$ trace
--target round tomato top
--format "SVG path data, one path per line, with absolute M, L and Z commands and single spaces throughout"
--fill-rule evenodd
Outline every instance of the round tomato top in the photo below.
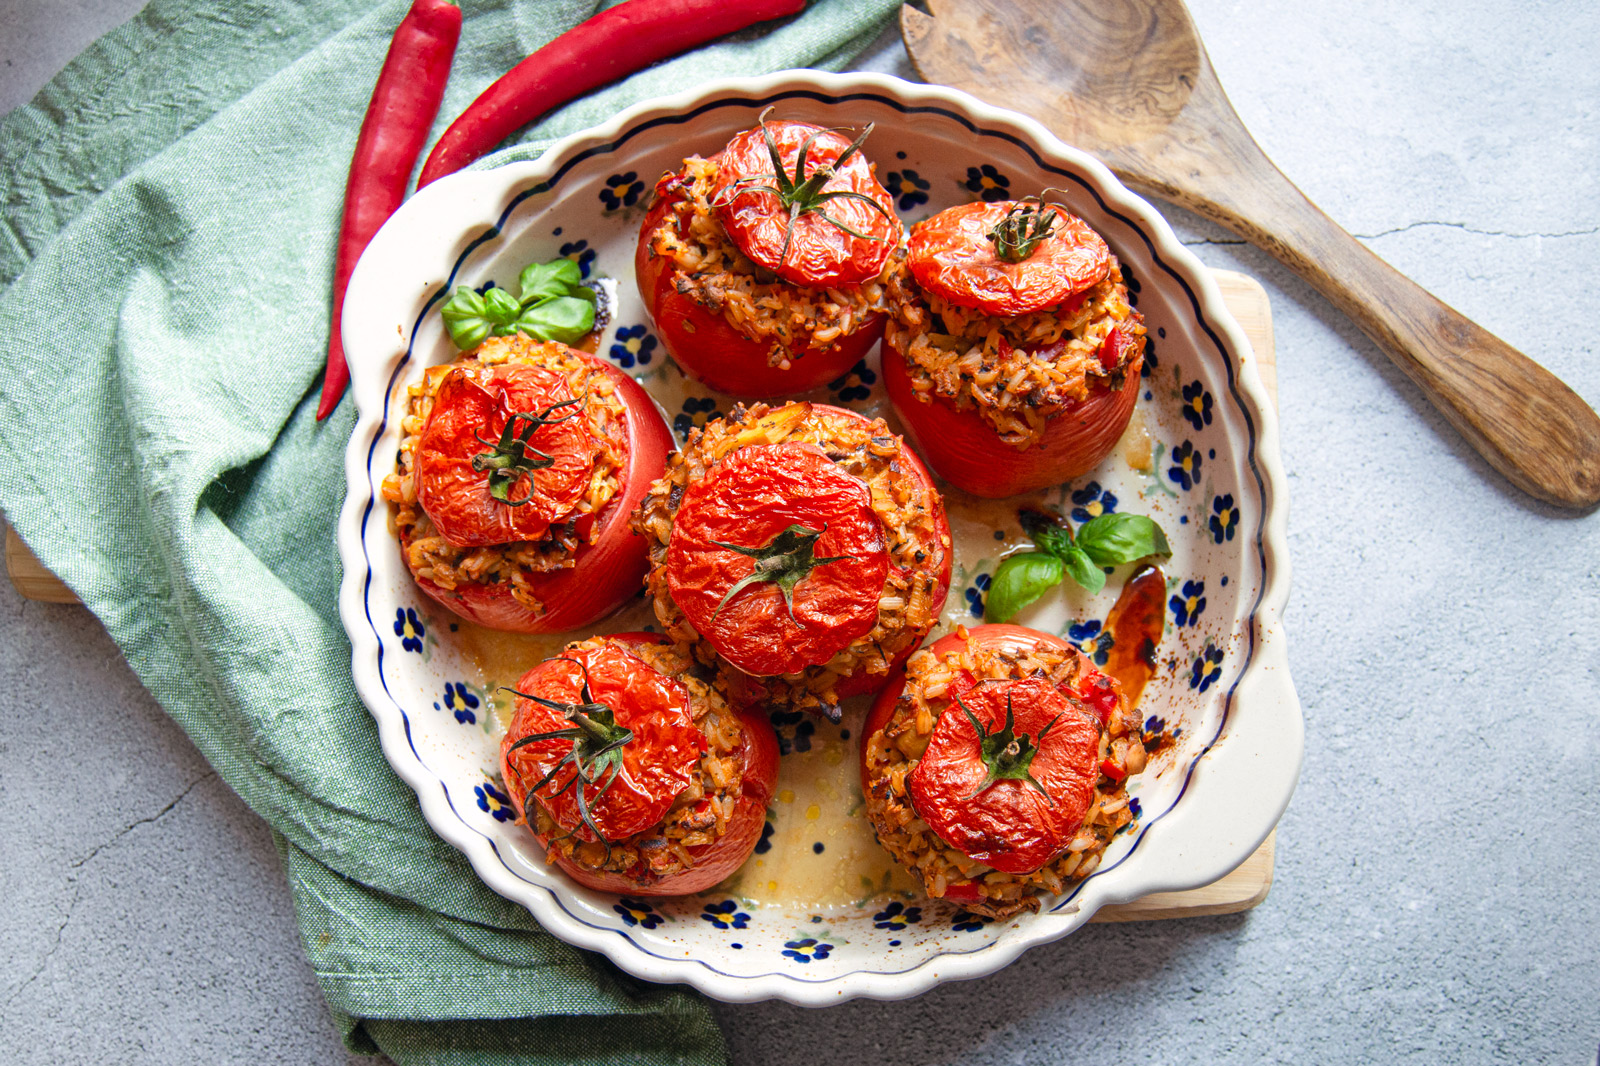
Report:
M 1098 777 L 1100 729 L 1098 723 L 1044 679 L 984 680 L 958 697 L 939 716 L 924 754 L 906 779 L 914 808 L 942 840 L 972 858 L 1005 873 L 1028 873 L 1043 867 L 1060 853 L 1078 831 L 1092 801 Z
M 519 737 L 579 728 L 578 716 L 597 724 L 593 731 L 581 728 L 582 737 L 556 737 L 508 747 L 507 761 L 520 780 L 506 785 L 519 791 L 531 788 L 553 770 L 555 775 L 533 795 L 561 828 L 586 841 L 596 841 L 596 835 L 585 822 L 584 811 L 605 842 L 614 843 L 656 826 L 694 775 L 706 741 L 690 715 L 688 690 L 681 682 L 660 673 L 625 648 L 609 642 L 596 647 L 571 649 L 561 657 L 541 662 L 522 677 L 516 689 L 526 696 L 537 696 L 563 706 L 561 710 L 527 698 L 518 698 L 510 735 Z M 633 734 L 619 746 L 620 757 L 598 752 L 621 735 L 603 736 L 620 728 Z M 575 782 L 578 761 L 585 762 L 587 782 Z
M 441 383 L 414 457 L 418 500 L 442 537 L 454 546 L 471 547 L 542 539 L 553 523 L 567 519 L 584 496 L 598 445 L 584 416 L 582 401 L 572 396 L 565 377 L 554 371 L 522 363 L 489 367 L 454 367 Z
M 1035 205 L 1003 201 L 972 203 L 949 208 L 916 225 L 909 240 L 907 264 L 914 278 L 925 290 L 952 303 L 998 317 L 1016 317 L 1059 305 L 1104 279 L 1110 270 L 1111 254 L 1104 240 L 1082 220 L 1058 206 L 1047 204 L 1040 209 L 1045 217 L 1054 217 L 1051 230 L 1028 255 L 1015 263 L 1003 259 L 991 234 L 1010 212 L 1032 209 Z
M 874 176 L 870 165 L 842 134 L 807 123 L 774 121 L 736 135 L 721 152 L 713 200 L 726 233 L 748 258 L 793 284 L 816 287 L 859 283 L 878 276 L 899 241 L 901 226 L 893 211 L 893 200 Z M 838 166 L 818 191 L 805 188 L 806 183 L 822 171 Z M 775 175 L 770 139 L 782 164 L 782 176 Z M 800 186 L 799 201 L 780 187 L 789 183 Z M 790 214 L 798 201 L 799 213 Z
M 868 486 L 827 459 L 821 448 L 809 443 L 785 442 L 744 448 L 732 454 L 687 490 L 674 518 L 666 559 L 667 583 L 673 600 L 694 628 L 733 666 L 757 677 L 790 674 L 827 661 L 875 626 L 889 561 L 882 523 L 872 507 Z

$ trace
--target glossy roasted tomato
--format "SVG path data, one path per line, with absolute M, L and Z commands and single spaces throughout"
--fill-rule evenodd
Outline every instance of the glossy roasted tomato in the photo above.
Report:
M 914 808 L 942 840 L 972 858 L 1003 872 L 1028 874 L 1059 855 L 1079 829 L 1091 803 L 1099 773 L 1099 725 L 1092 716 L 1042 679 L 986 680 L 952 697 L 957 704 L 940 715 L 926 749 L 906 781 Z M 1007 753 L 983 750 L 1004 740 L 1031 758 L 1024 773 L 1033 779 L 990 778 L 991 770 L 1003 764 Z
M 986 624 L 968 629 L 968 637 L 981 647 L 1019 655 L 1039 647 L 1070 654 L 1078 658 L 1077 685 L 1059 689 L 1061 702 L 1070 706 L 1074 699 L 1103 724 L 1115 707 L 1120 691 L 1114 680 L 1101 673 L 1079 649 L 1056 636 L 1013 624 Z M 878 694 L 864 723 L 859 755 L 859 770 L 864 792 L 870 792 L 872 786 L 866 762 L 867 740 L 889 724 L 897 703 L 904 691 L 906 682 L 903 670 L 897 670 L 888 683 Z M 988 681 L 981 686 L 972 675 L 963 672 L 951 683 L 949 692 L 966 700 L 968 694 L 980 688 L 993 687 L 1003 696 L 1005 690 Z M 951 884 L 943 897 L 957 903 L 980 901 L 982 894 L 973 882 Z M 934 642 L 929 649 L 936 657 L 962 649 L 966 642 L 955 632 Z M 1075 780 L 1085 756 L 1079 751 L 1066 762 L 1066 798 L 1069 802 L 1076 793 L 1070 783 Z M 1023 838 L 1033 848 L 1042 848 L 1040 841 L 1048 839 L 1040 830 L 1051 823 L 1043 820 L 1026 821 L 1028 829 Z M 1087 772 L 1091 796 L 1077 816 L 1079 826 L 1092 798 L 1092 792 L 1098 777 L 1098 731 L 1096 727 L 1096 746 Z M 958 716 L 962 719 L 963 733 L 975 740 L 976 734 L 953 701 L 942 714 L 935 728 L 936 739 L 946 717 Z M 1080 744 L 1083 724 L 1094 725 L 1088 714 L 1080 714 L 1071 720 L 1072 729 L 1062 731 L 1062 741 L 1078 736 Z M 1038 730 L 1022 727 L 1022 703 L 1014 701 L 1018 730 L 1034 738 Z M 989 726 L 990 720 L 972 701 L 967 700 L 979 721 Z M 952 745 L 958 755 L 964 751 L 970 756 L 976 748 L 975 744 L 968 747 Z M 1022 851 L 1016 861 L 1031 861 L 1037 851 Z M 1001 866 L 973 854 L 973 857 L 1008 872 L 1026 872 Z M 926 818 L 914 792 L 912 798 L 919 815 Z M 1004 722 L 1004 703 L 999 702 L 999 720 L 1001 727 Z M 973 789 L 952 793 L 957 800 L 969 794 Z M 1047 747 L 1054 747 L 1055 730 L 1051 730 Z M 941 838 L 956 847 L 960 845 L 941 833 Z M 1051 855 L 1029 869 L 1036 869 L 1051 859 Z M 975 836 L 981 846 L 986 847 L 981 832 Z M 941 771 L 939 778 L 954 779 L 950 773 Z M 979 774 L 973 783 L 973 787 L 982 782 L 984 774 Z M 1040 701 L 1045 706 L 1053 705 L 1053 701 L 1046 697 Z M 979 697 L 994 703 L 995 696 Z M 1043 693 L 1029 693 L 1034 697 L 1043 697 Z M 985 823 L 980 819 L 975 822 L 980 827 Z M 1047 785 L 1055 799 L 1057 793 Z M 1070 832 L 1062 846 L 1072 837 Z M 960 737 L 947 739 L 947 744 Z M 1012 791 L 1012 785 L 1007 785 L 1007 792 Z M 930 740 L 929 751 L 935 745 Z M 1043 752 L 1035 758 L 1045 758 Z M 940 809 L 951 809 L 949 804 Z
M 542 780 L 547 782 L 531 793 L 562 830 L 585 842 L 618 842 L 657 825 L 680 792 L 690 783 L 706 744 L 691 715 L 688 690 L 681 682 L 662 674 L 617 643 L 606 643 L 597 648 L 573 648 L 532 668 L 518 681 L 517 692 L 566 705 L 602 705 L 614 715 L 614 727 L 632 732 L 632 739 L 620 746 L 620 766 L 584 769 L 585 781 L 576 781 L 579 770 L 573 759 L 575 741 L 569 737 L 557 737 L 514 746 L 530 735 L 573 729 L 573 724 L 563 712 L 526 698 L 518 698 L 514 720 L 503 745 L 507 785 L 525 809 L 530 790 Z
M 723 834 L 710 844 L 688 847 L 693 866 L 663 878 L 652 878 L 640 872 L 597 871 L 579 865 L 557 850 L 552 852 L 557 866 L 577 883 L 594 890 L 639 896 L 680 895 L 703 891 L 726 879 L 746 861 L 760 838 L 778 773 L 779 755 L 776 736 L 766 715 L 752 711 L 740 711 L 742 776 L 740 788 Z M 635 684 L 643 694 L 639 704 L 646 714 L 662 692 L 672 693 L 666 718 L 675 723 L 684 705 L 675 698 L 682 684 L 658 673 L 626 650 L 635 645 L 663 642 L 659 634 L 625 633 L 605 638 L 610 646 L 603 657 L 623 661 L 623 668 L 611 671 L 634 680 L 610 694 L 619 723 L 636 720 L 635 712 L 623 710 L 631 702 Z M 526 788 L 511 784 L 514 780 L 531 786 L 539 777 L 528 777 L 517 759 L 534 744 L 507 755 L 518 739 L 531 733 L 562 727 L 548 719 L 555 713 L 526 700 L 518 700 L 518 712 L 502 745 L 502 774 L 517 813 L 526 817 L 522 804 Z M 557 676 L 551 686 L 569 698 L 582 692 Z M 526 772 L 547 773 L 548 752 Z M 675 745 L 668 744 L 668 763 L 674 767 L 680 763 Z M 659 806 L 658 793 L 645 789 L 651 810 Z M 519 685 L 523 691 L 533 691 L 526 687 L 541 668 L 534 668 Z M 677 795 L 675 790 L 660 809 L 663 814 Z M 653 748 L 642 750 L 641 761 L 653 758 Z M 523 707 L 537 708 L 524 720 Z M 591 684 L 591 694 L 600 701 L 600 691 Z M 637 824 L 637 815 L 624 824 Z M 609 795 L 596 808 L 606 805 Z
M 846 375 L 882 336 L 885 315 L 872 313 L 859 323 L 856 329 L 823 348 L 795 348 L 789 367 L 770 365 L 768 341 L 752 339 L 735 328 L 721 312 L 711 310 L 676 286 L 674 265 L 669 258 L 652 254 L 648 238 L 668 217 L 676 201 L 668 188 L 675 177 L 670 175 L 658 183 L 656 197 L 645 218 L 636 250 L 635 273 L 641 297 L 665 347 L 686 374 L 717 391 L 744 398 L 790 396 L 813 389 Z
M 693 627 L 730 663 L 747 674 L 766 676 L 796 673 L 808 666 L 824 664 L 875 626 L 889 559 L 882 522 L 873 509 L 870 489 L 859 479 L 837 467 L 815 444 L 788 442 L 744 448 L 725 459 L 689 488 L 675 516 L 666 559 L 667 579 L 672 598 Z
M 516 362 L 469 372 L 463 367 L 452 368 L 442 381 L 417 449 L 415 473 L 419 503 L 445 541 L 460 547 L 495 545 L 545 538 L 552 523 L 569 516 L 587 491 L 589 470 L 598 445 L 563 374 L 541 367 Z M 491 471 L 476 468 L 473 461 L 504 436 L 509 424 L 517 439 L 525 439 L 527 448 L 549 457 L 549 465 L 519 475 L 501 490 L 506 502 L 490 494 Z M 513 419 L 518 412 L 535 412 L 537 420 Z
M 1143 352 L 1115 330 L 1105 340 L 1118 351 L 1102 355 L 1102 360 L 1127 358 L 1119 387 L 1097 383 L 1087 398 L 1047 418 L 1042 435 L 1023 449 L 1005 442 L 973 407 L 962 411 L 945 398 L 936 396 L 925 402 L 915 391 L 904 354 L 890 344 L 883 362 L 884 383 L 892 405 L 912 441 L 935 472 L 959 488 L 983 498 L 1002 498 L 1060 484 L 1094 469 L 1113 448 L 1127 426 L 1140 391 Z
M 1111 252 L 1103 239 L 1082 220 L 1056 205 L 1047 204 L 1032 210 L 1016 201 L 970 203 L 946 209 L 915 226 L 908 243 L 907 265 L 920 287 L 950 302 L 994 317 L 1015 317 L 1058 306 L 1104 279 L 1111 268 Z M 1014 262 L 1002 258 L 990 233 L 1011 213 L 1021 211 L 1032 217 L 1054 216 L 1051 230 L 1026 257 Z
M 627 374 L 601 360 L 585 355 L 612 380 L 624 407 L 627 444 L 619 492 L 593 518 L 592 540 L 577 550 L 573 567 L 528 576 L 527 590 L 544 604 L 543 612 L 535 612 L 512 595 L 508 584 L 464 582 L 448 590 L 421 576 L 416 584 L 428 595 L 463 618 L 489 628 L 526 633 L 561 632 L 587 625 L 609 614 L 638 591 L 648 567 L 647 544 L 629 526 L 628 517 L 653 480 L 659 477 L 674 441 L 649 395 Z
M 901 230 L 890 195 L 876 179 L 866 158 L 840 133 L 800 121 L 770 121 L 734 136 L 720 154 L 714 201 L 719 218 L 731 239 L 749 259 L 793 284 L 816 287 L 856 284 L 878 276 L 899 241 Z M 772 162 L 775 149 L 785 177 L 798 186 L 824 168 L 833 169 L 814 204 L 797 203 L 780 191 Z

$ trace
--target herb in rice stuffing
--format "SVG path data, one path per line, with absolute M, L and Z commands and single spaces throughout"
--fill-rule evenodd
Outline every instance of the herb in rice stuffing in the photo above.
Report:
M 1061 893 L 1067 884 L 1092 874 L 1111 839 L 1133 821 L 1125 784 L 1146 765 L 1141 732 L 1114 680 L 1098 672 L 1085 656 L 1060 639 L 1020 627 L 997 625 L 958 630 L 908 660 L 903 686 L 881 692 L 864 729 L 861 770 L 867 813 L 884 848 L 919 879 L 930 896 L 956 901 L 970 911 L 999 919 L 1040 907 L 1038 892 Z
M 699 661 L 718 666 L 731 690 L 838 718 L 838 699 L 878 688 L 935 623 L 947 593 L 953 548 L 942 502 L 922 464 L 884 422 L 826 405 L 791 403 L 778 408 L 737 406 L 731 414 L 693 433 L 633 516 L 634 527 L 650 544 L 651 570 L 645 582 L 664 632 L 673 640 L 691 644 Z

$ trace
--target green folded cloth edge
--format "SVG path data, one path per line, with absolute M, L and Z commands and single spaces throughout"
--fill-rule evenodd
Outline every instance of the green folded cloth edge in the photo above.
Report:
M 334 524 L 344 493 L 342 455 L 355 419 L 349 402 L 322 426 L 312 418 L 326 345 L 333 250 L 350 151 L 378 68 L 407 3 L 158 1 L 86 50 L 32 101 L 0 121 L 0 359 L 8 384 L 0 398 L 0 509 L 41 560 L 100 618 L 146 686 L 241 798 L 271 825 L 291 889 L 306 952 L 349 1047 L 407 1063 L 704 1063 L 725 1061 L 723 1040 L 703 1000 L 681 987 L 648 985 L 542 932 L 527 912 L 484 888 L 462 856 L 425 825 L 414 795 L 389 768 L 349 678 L 349 646 L 338 620 Z M 748 31 L 633 76 L 558 111 L 525 133 L 533 146 L 607 119 L 625 106 L 706 80 L 797 67 L 843 68 L 878 33 L 897 0 L 817 0 L 801 16 Z M 464 31 L 435 135 L 492 80 L 526 54 L 599 9 L 593 3 L 464 2 Z M 532 155 L 525 145 L 479 165 Z

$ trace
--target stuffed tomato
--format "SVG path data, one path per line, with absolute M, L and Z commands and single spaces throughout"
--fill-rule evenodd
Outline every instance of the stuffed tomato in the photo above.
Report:
M 917 224 L 909 238 L 906 265 L 913 280 L 885 331 L 884 383 L 896 412 L 933 470 L 956 486 L 982 497 L 999 498 L 1058 484 L 1092 470 L 1110 452 L 1128 424 L 1139 391 L 1145 341 L 1143 319 L 1131 306 L 1118 261 L 1095 230 L 1059 206 L 1027 201 L 961 204 Z
M 640 294 L 665 346 L 685 373 L 714 389 L 741 397 L 791 396 L 845 375 L 879 338 L 899 274 L 902 228 L 893 211 L 893 201 L 859 150 L 865 134 L 853 142 L 837 132 L 802 122 L 764 121 L 736 136 L 712 159 L 693 157 L 658 183 L 638 240 L 635 265 Z
M 397 468 L 383 483 L 406 563 L 421 590 L 460 616 L 487 627 L 522 632 L 559 632 L 596 622 L 636 592 L 647 567 L 646 544 L 630 530 L 627 517 L 651 481 L 659 476 L 673 441 L 648 395 L 625 374 L 592 356 L 556 342 L 541 342 L 519 335 L 491 338 L 453 362 L 427 369 L 423 381 L 410 387 Z
M 739 868 L 758 842 L 778 772 L 778 745 L 770 723 L 762 715 L 735 711 L 712 685 L 696 675 L 692 657 L 653 634 L 632 633 L 597 637 L 567 645 L 561 656 L 539 663 L 518 681 L 514 717 L 501 746 L 501 774 L 515 809 L 546 849 L 547 859 L 580 884 L 596 890 L 646 896 L 682 895 L 709 889 Z
M 692 433 L 635 512 L 634 526 L 650 543 L 651 570 L 645 583 L 659 621 L 670 639 L 690 644 L 701 662 L 719 667 L 725 682 L 741 701 L 759 699 L 838 717 L 840 698 L 878 689 L 935 624 L 948 590 L 953 553 L 944 505 L 920 459 L 882 422 L 833 406 L 792 403 L 777 408 L 737 406 L 731 414 Z
M 1080 651 L 1056 637 L 1012 624 L 959 628 L 909 659 L 903 672 L 881 691 L 862 730 L 861 775 L 867 813 L 884 848 L 923 883 L 928 895 L 959 902 L 969 910 L 999 918 L 1039 908 L 1038 892 L 1060 893 L 1068 883 L 1091 874 L 1114 835 L 1134 820 L 1124 784 L 1146 764 L 1142 735 L 1115 680 L 1099 672 Z

